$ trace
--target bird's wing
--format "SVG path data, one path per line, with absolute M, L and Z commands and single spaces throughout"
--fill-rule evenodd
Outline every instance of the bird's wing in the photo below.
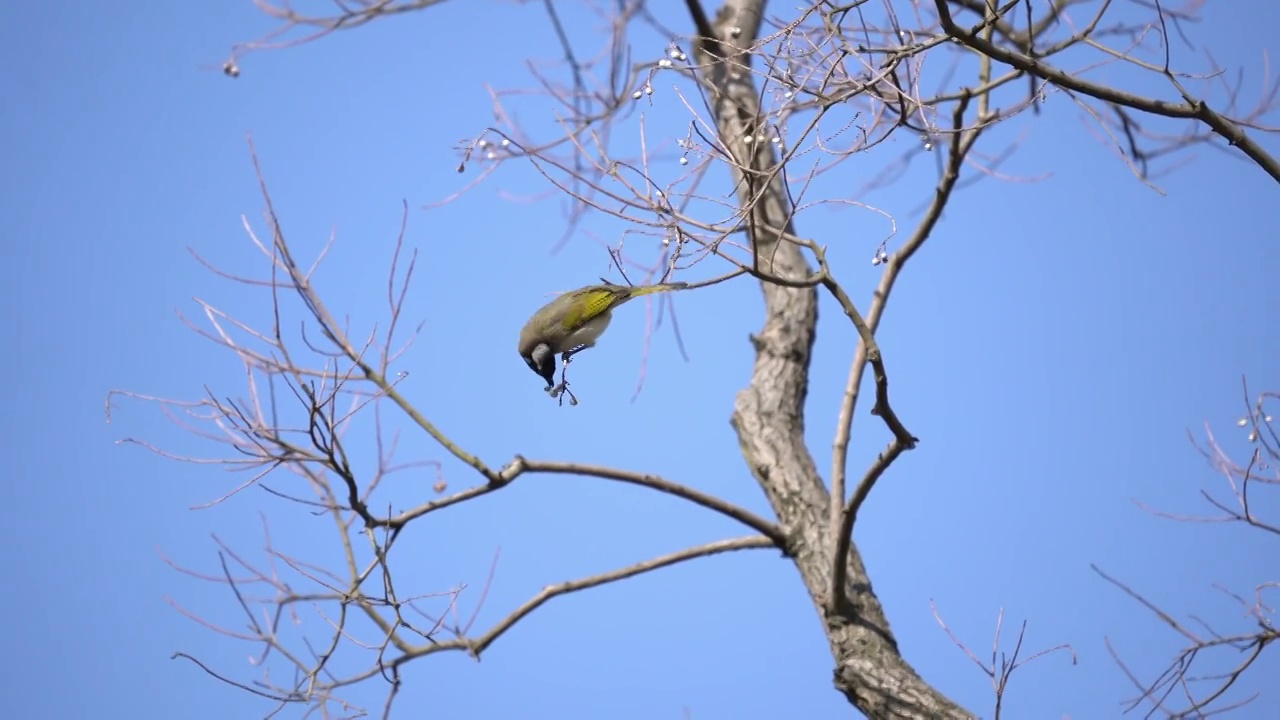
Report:
M 578 328 L 611 309 L 617 298 L 615 294 L 608 289 L 601 288 L 587 291 L 582 299 L 574 302 L 564 316 L 562 326 L 566 331 Z

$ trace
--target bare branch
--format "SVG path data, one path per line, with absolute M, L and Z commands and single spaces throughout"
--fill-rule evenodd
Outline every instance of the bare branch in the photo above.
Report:
M 1255 663 L 1267 647 L 1280 637 L 1275 621 L 1275 609 L 1263 600 L 1266 594 L 1280 587 L 1275 580 L 1260 581 L 1254 589 L 1252 600 L 1223 588 L 1218 588 L 1239 604 L 1253 627 L 1231 634 L 1222 634 L 1197 618 L 1190 618 L 1204 628 L 1201 632 L 1194 631 L 1155 602 L 1092 565 L 1101 577 L 1135 600 L 1184 639 L 1184 646 L 1154 679 L 1143 682 L 1122 660 L 1108 640 L 1108 648 L 1117 664 L 1140 693 L 1127 703 L 1130 710 L 1149 704 L 1148 716 L 1158 712 L 1172 718 L 1196 718 L 1224 712 L 1243 706 L 1257 697 L 1256 693 L 1234 701 L 1226 701 L 1228 693 Z M 1212 467 L 1223 475 L 1231 491 L 1235 507 L 1219 501 L 1206 491 L 1201 491 L 1202 497 L 1225 515 L 1217 517 L 1186 516 L 1154 511 L 1156 515 L 1185 522 L 1237 522 L 1272 535 L 1277 534 L 1277 526 L 1259 520 L 1249 501 L 1248 488 L 1258 481 L 1257 469 L 1267 466 L 1273 473 L 1280 470 L 1262 461 L 1274 449 L 1262 428 L 1270 429 L 1272 421 L 1266 402 L 1275 398 L 1275 393 L 1262 393 L 1250 399 L 1247 383 L 1242 380 L 1247 414 L 1238 424 L 1241 428 L 1250 428 L 1247 437 L 1253 447 L 1247 462 L 1242 465 L 1233 461 L 1206 426 L 1207 447 L 1196 446 Z M 1216 669 L 1207 673 L 1198 669 L 1212 663 Z
M 970 715 L 918 675 L 901 654 L 852 533 L 874 488 L 918 442 L 889 396 L 889 363 L 876 335 L 899 276 L 970 186 L 979 182 L 1037 183 L 1045 168 L 1014 174 L 1008 163 L 1029 141 L 1011 123 L 1034 121 L 1049 96 L 1062 93 L 1081 111 L 1086 126 L 1148 186 L 1200 144 L 1249 160 L 1280 181 L 1280 164 L 1257 143 L 1280 96 L 1280 85 L 1264 73 L 1256 105 L 1242 102 L 1242 83 L 1207 52 L 1201 67 L 1179 66 L 1171 43 L 1203 8 L 1137 0 L 1135 15 L 1115 16 L 1111 1 L 931 0 L 768 5 L 762 0 L 689 1 L 668 6 L 625 0 L 579 6 L 603 32 L 577 33 L 578 16 L 548 0 L 539 7 L 548 59 L 527 58 L 528 87 L 486 87 L 492 121 L 456 146 L 461 187 L 443 192 L 447 203 L 522 166 L 534 185 L 496 188 L 500 198 L 563 202 L 564 222 L 547 244 L 554 254 L 579 237 L 627 283 L 679 277 L 693 289 L 680 302 L 700 302 L 697 292 L 723 282 L 757 282 L 765 303 L 750 382 L 736 397 L 731 418 L 745 462 L 773 509 L 766 518 L 710 493 L 644 471 L 517 457 L 503 468 L 491 464 L 410 402 L 411 387 L 398 367 L 423 325 L 405 306 L 418 257 L 407 245 L 408 202 L 403 200 L 379 317 L 350 319 L 326 305 L 314 278 L 336 237 L 318 238 L 314 260 L 287 240 L 251 141 L 249 145 L 265 209 L 262 224 L 241 220 L 264 265 L 255 272 L 225 272 L 192 250 L 197 261 L 244 293 L 261 293 L 265 320 L 237 317 L 204 299 L 180 320 L 235 361 L 245 383 L 238 393 L 201 385 L 194 402 L 113 391 L 104 410 L 124 397 L 153 404 L 181 430 L 219 450 L 209 457 L 178 454 L 139 438 L 122 440 L 171 459 L 240 473 L 198 508 L 253 499 L 326 520 L 329 562 L 275 546 L 264 517 L 262 557 L 237 552 L 215 537 L 221 569 L 178 570 L 230 589 L 247 627 L 228 628 L 173 605 L 208 629 L 255 644 L 263 680 L 239 686 L 283 706 L 300 702 L 316 714 L 359 712 L 340 693 L 374 677 L 387 684 L 384 718 L 400 690 L 404 664 L 444 649 L 479 653 L 550 598 L 733 548 L 773 547 L 792 563 L 824 622 L 838 691 L 870 717 L 958 718 Z M 391 561 L 404 530 L 428 514 L 494 493 L 526 474 L 585 476 L 660 491 L 748 527 L 753 536 L 695 547 L 599 575 L 549 586 L 477 637 L 470 632 L 499 569 L 497 552 L 478 593 L 463 585 L 417 588 Z M 1236 683 L 1271 639 L 1267 631 L 1218 635 L 1203 622 L 1180 621 L 1122 585 L 1194 646 L 1151 684 L 1128 672 L 1147 706 L 1206 715 L 1237 704 Z M 1280 535 L 1266 492 L 1279 484 L 1280 444 L 1262 395 L 1245 400 L 1250 455 L 1226 453 L 1210 432 L 1205 458 L 1227 480 L 1227 491 L 1204 492 L 1211 518 Z M 222 71 L 235 78 L 246 52 L 290 47 L 439 4 L 440 0 L 256 0 L 275 27 L 259 39 L 233 47 Z M 820 294 L 840 308 L 856 341 L 835 424 L 828 486 L 806 442 L 806 410 Z M 883 450 L 860 460 L 849 457 L 863 382 L 870 367 L 876 415 L 891 435 Z M 1008 657 L 1000 651 L 1001 614 L 989 663 L 961 646 L 992 680 L 998 717 L 1012 670 L 1043 654 L 1023 657 L 1021 632 Z M 849 237 L 808 237 L 801 228 L 824 214 L 855 213 L 869 222 Z M 873 205 L 867 194 L 918 177 L 922 161 L 935 174 L 901 207 Z M 1272 628 L 1269 580 L 1250 593 L 1230 594 L 1259 628 Z M 858 276 L 831 270 L 868 255 L 881 274 L 871 296 L 855 303 Z M 668 318 L 683 355 L 680 328 L 668 305 L 648 311 L 637 393 L 647 380 L 649 336 Z M 1135 73 L 1166 83 L 1172 101 L 1133 93 L 1111 80 Z M 1241 657 L 1207 679 L 1187 674 L 1193 660 L 1232 650 Z M 413 478 L 392 498 L 385 489 L 397 474 Z M 560 402 L 577 403 L 562 374 Z M 446 494 L 459 470 L 474 478 Z M 855 485 L 849 462 L 866 467 Z
M 464 490 L 449 497 L 413 508 L 387 520 L 374 520 L 375 525 L 399 528 L 423 515 L 485 495 L 504 488 L 524 474 L 555 474 L 606 479 L 645 487 L 684 499 L 737 521 L 773 540 L 778 548 L 786 549 L 786 538 L 778 527 L 746 510 L 718 498 L 654 475 L 585 464 L 532 460 L 517 456 L 510 464 L 503 468 L 489 484 Z
M 1077 657 L 1073 648 L 1068 644 L 1062 644 L 1036 652 L 1025 658 L 1019 658 L 1028 623 L 1024 620 L 1020 627 L 1013 651 L 1008 656 L 1000 650 L 1000 641 L 1003 624 L 1003 607 L 998 613 L 992 645 L 991 658 L 988 664 L 981 661 L 971 649 L 957 637 L 940 615 L 932 598 L 929 605 L 936 621 L 956 646 L 969 657 L 972 662 L 989 677 L 995 697 L 993 719 L 998 720 L 1002 717 L 1004 697 L 1010 680 L 1014 671 L 1041 658 L 1059 651 L 1069 652 L 1073 666 L 1077 664 Z
M 955 23 L 947 6 L 947 0 L 933 0 L 940 20 L 947 34 L 984 55 L 1064 88 L 1124 107 L 1155 115 L 1172 118 L 1194 119 L 1203 123 L 1236 147 L 1274 179 L 1280 183 L 1280 163 L 1247 134 L 1240 124 L 1215 111 L 1205 102 L 1190 95 L 1171 72 L 1166 71 L 1166 75 L 1179 91 L 1186 103 L 1178 104 L 1122 91 L 1112 87 L 1084 80 L 1078 75 L 1069 74 L 1042 61 L 1000 46 L 961 28 Z M 1162 25 L 1164 16 L 1161 10 L 1160 17 Z

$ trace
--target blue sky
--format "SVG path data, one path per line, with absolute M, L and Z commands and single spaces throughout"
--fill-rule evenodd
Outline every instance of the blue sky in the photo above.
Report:
M 513 351 L 519 325 L 550 293 L 591 282 L 610 268 L 598 244 L 580 236 L 556 254 L 564 208 L 528 168 L 512 167 L 448 206 L 423 209 L 465 186 L 453 147 L 494 121 L 486 86 L 528 86 L 525 56 L 552 57 L 554 39 L 539 5 L 504 4 L 482 13 L 456 2 L 287 51 L 249 55 L 236 82 L 216 70 L 230 45 L 272 28 L 249 2 L 9 4 L 0 13 L 9 60 L 0 67 L 0 129 L 8 140 L 3 178 L 3 330 L 17 348 L 1 361 L 11 380 L 4 538 L 6 672 L 2 700 L 13 717 L 260 717 L 270 707 L 169 656 L 183 650 L 241 680 L 253 679 L 249 647 L 213 634 L 174 611 L 167 597 L 230 627 L 243 623 L 230 593 L 174 572 L 162 558 L 216 574 L 214 535 L 260 559 L 264 516 L 279 547 L 313 562 L 337 565 L 336 545 L 312 516 L 255 489 L 207 511 L 187 509 L 220 496 L 243 479 L 214 468 L 177 464 L 116 441 L 133 436 L 186 452 L 209 451 L 144 404 L 121 402 L 109 426 L 102 407 L 110 388 L 183 398 L 244 393 L 240 365 L 182 324 L 174 310 L 199 320 L 196 297 L 263 323 L 266 297 L 211 276 L 187 250 L 244 273 L 262 269 L 238 218 L 258 219 L 262 206 L 244 138 L 251 132 L 287 234 L 307 259 L 336 231 L 337 243 L 316 281 L 330 307 L 364 329 L 385 317 L 385 276 L 404 201 L 411 207 L 405 243 L 421 252 L 406 319 L 424 324 L 400 389 L 458 442 L 496 466 L 516 454 L 657 472 L 766 514 L 768 506 L 743 465 L 727 417 L 751 369 L 749 334 L 761 324 L 759 290 L 745 281 L 678 298 L 687 364 L 666 329 L 654 335 L 644 394 L 631 403 L 642 351 L 644 307 L 619 310 L 607 339 L 574 368 L 581 407 L 557 408 Z M 1224 488 L 1186 439 L 1209 422 L 1230 449 L 1243 454 L 1241 378 L 1275 389 L 1280 336 L 1275 320 L 1277 184 L 1230 154 L 1202 148 L 1151 192 L 1093 137 L 1082 116 L 1057 95 L 1041 118 L 1014 123 L 1027 140 L 1006 171 L 1049 177 L 1035 183 L 981 182 L 957 196 L 934 236 L 904 274 L 880 332 L 898 411 L 922 441 L 879 485 L 862 513 L 856 536 L 905 655 L 924 676 L 971 710 L 991 716 L 990 686 L 933 621 L 929 600 L 974 650 L 986 649 L 1000 607 L 1008 628 L 1028 620 L 1028 649 L 1071 643 L 1079 663 L 1056 654 L 1018 671 L 1005 702 L 1013 718 L 1114 718 L 1130 689 L 1104 649 L 1104 636 L 1149 675 L 1176 645 L 1160 622 L 1089 571 L 1093 562 L 1172 611 L 1245 627 L 1238 608 L 1211 584 L 1243 592 L 1280 574 L 1274 542 L 1236 526 L 1179 524 L 1143 513 L 1132 499 L 1178 513 L 1205 510 L 1198 491 Z M 406 716 L 628 718 L 849 717 L 848 706 L 831 688 L 828 647 L 794 570 L 772 552 L 717 557 L 550 602 L 474 662 L 460 655 L 437 655 L 412 664 L 398 707 Z M 504 492 L 435 516 L 406 534 L 404 578 L 422 593 L 467 584 L 466 608 L 502 551 L 479 624 L 491 623 L 544 586 L 742 531 L 663 496 L 595 481 L 529 477 Z M 1225 67 L 1246 66 L 1245 93 L 1255 92 L 1280 8 L 1219 2 L 1188 32 Z M 824 298 L 807 425 L 813 451 L 824 467 L 854 335 Z M 868 259 L 886 228 L 870 212 L 819 213 L 800 232 L 830 244 L 834 269 L 862 303 L 878 278 Z M 934 182 L 925 163 L 865 199 L 908 220 Z M 862 408 L 850 466 L 859 469 L 888 438 Z M 685 121 L 658 94 L 652 131 L 680 137 Z M 406 429 L 406 459 L 443 459 L 444 453 Z M 1280 697 L 1270 688 L 1239 717 L 1275 717 Z M 888 145 L 859 160 L 878 170 L 902 150 Z M 375 680 L 352 698 L 376 708 L 384 689 Z M 476 478 L 447 463 L 444 477 L 458 490 Z M 396 497 L 421 500 L 426 487 L 406 480 Z M 599 220 L 587 229 L 615 239 L 624 227 Z M 632 48 L 637 57 L 663 52 L 656 40 Z M 863 171 L 846 164 L 842 181 L 855 188 Z M 532 103 L 521 119 L 546 125 Z M 1254 678 L 1280 670 L 1274 654 Z M 304 631 L 324 622 L 304 610 Z M 1275 154 L 1280 138 L 1256 136 Z M 597 25 L 569 18 L 580 34 Z

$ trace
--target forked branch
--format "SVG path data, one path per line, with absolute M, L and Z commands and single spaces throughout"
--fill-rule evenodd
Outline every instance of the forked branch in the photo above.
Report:
M 932 598 L 929 606 L 936 621 L 956 646 L 990 679 L 994 696 L 994 709 L 993 720 L 1000 720 L 1003 716 L 1003 704 L 1010 679 L 1016 670 L 1039 659 L 1056 652 L 1063 651 L 1069 653 L 1073 667 L 1077 662 L 1077 657 L 1073 647 L 1069 644 L 1062 644 L 1036 652 L 1026 657 L 1020 657 L 1027 627 L 1027 620 L 1022 622 L 1011 654 L 1001 650 L 1001 635 L 1003 627 L 1003 607 L 998 612 L 989 662 L 984 662 L 962 641 L 956 635 L 942 618 Z
M 1238 682 L 1253 668 L 1263 652 L 1280 638 L 1275 616 L 1276 596 L 1280 591 L 1280 579 L 1263 577 L 1254 587 L 1250 597 L 1219 587 L 1225 597 L 1237 604 L 1247 622 L 1246 627 L 1226 634 L 1193 617 L 1194 624 L 1185 622 L 1133 588 L 1092 565 L 1094 572 L 1143 606 L 1184 640 L 1182 647 L 1160 673 L 1150 680 L 1142 680 L 1123 660 L 1108 638 L 1107 646 L 1112 657 L 1139 693 L 1127 703 L 1130 710 L 1149 705 L 1148 716 L 1157 712 L 1172 718 L 1197 718 L 1241 707 L 1258 697 L 1258 693 L 1242 695 Z M 1254 537 L 1272 540 L 1280 531 L 1275 523 L 1261 520 L 1259 504 L 1274 508 L 1275 496 L 1267 494 L 1280 488 L 1280 443 L 1268 403 L 1280 396 L 1266 391 L 1250 398 L 1247 383 L 1242 379 L 1246 415 L 1238 422 L 1249 448 L 1247 462 L 1235 462 L 1207 427 L 1207 447 L 1196 446 L 1214 469 L 1223 476 L 1233 500 L 1225 503 L 1206 490 L 1200 491 L 1205 500 L 1224 515 L 1210 517 L 1188 516 L 1152 511 L 1156 515 L 1180 521 L 1196 523 L 1215 522 L 1238 523 L 1263 533 Z M 1248 552 L 1240 554 L 1241 559 L 1255 557 Z M 1266 563 L 1259 563 L 1259 570 L 1265 572 Z
M 1231 145 L 1236 147 L 1280 184 L 1280 162 L 1252 139 L 1240 124 L 1216 111 L 1203 100 L 1190 95 L 1166 68 L 1166 74 L 1175 84 L 1184 99 L 1184 103 L 1175 103 L 1120 90 L 1112 86 L 1086 80 L 1081 75 L 1068 73 L 1042 60 L 994 42 L 958 25 L 952 17 L 947 0 L 933 0 L 941 25 L 947 34 L 986 57 L 991 58 L 1063 88 L 1124 107 L 1152 115 L 1181 119 L 1189 119 L 1201 122 L 1223 137 Z M 1163 24 L 1163 13 L 1157 2 L 1157 11 Z

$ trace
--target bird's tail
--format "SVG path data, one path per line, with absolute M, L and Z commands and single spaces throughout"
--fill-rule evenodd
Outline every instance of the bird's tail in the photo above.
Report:
M 655 293 L 679 290 L 689 287 L 687 282 L 673 282 L 642 286 L 632 287 L 630 295 L 632 298 Z

